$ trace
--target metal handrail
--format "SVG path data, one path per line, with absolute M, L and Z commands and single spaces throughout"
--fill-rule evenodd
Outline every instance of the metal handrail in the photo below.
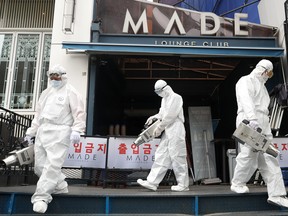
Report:
M 32 121 L 29 117 L 23 116 L 7 109 L 0 107 L 0 160 L 6 158 L 11 151 L 17 149 L 21 149 L 21 141 L 23 138 L 28 127 L 30 127 Z M 29 170 L 32 169 L 32 164 L 30 167 L 28 166 L 1 167 L 0 169 L 1 175 L 6 177 L 6 185 L 10 185 L 12 180 L 12 176 L 19 176 L 23 177 L 24 182 L 21 184 L 27 184 L 29 174 Z

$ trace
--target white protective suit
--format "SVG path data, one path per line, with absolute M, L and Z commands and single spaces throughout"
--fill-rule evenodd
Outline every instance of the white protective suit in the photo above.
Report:
M 31 137 L 35 136 L 35 162 L 34 169 L 35 173 L 39 178 L 36 190 L 31 199 L 32 204 L 41 201 L 43 201 L 48 204 L 53 200 L 51 194 L 66 192 L 68 192 L 67 188 L 68 184 L 65 180 L 65 175 L 60 171 L 64 162 L 66 154 L 70 144 L 70 135 L 74 133 L 84 133 L 86 125 L 86 113 L 84 109 L 84 104 L 81 95 L 71 85 L 67 83 L 67 78 L 64 72 L 61 84 L 56 87 L 51 86 L 44 90 L 41 95 L 37 104 L 36 111 L 31 127 L 27 129 L 26 136 Z M 43 207 L 41 205 L 38 212 L 43 213 L 47 210 L 47 205 Z M 56 66 L 55 71 L 60 70 L 63 72 L 63 67 Z M 52 84 L 50 79 L 50 84 Z
M 270 98 L 266 88 L 264 84 L 269 78 L 262 73 L 268 69 L 273 71 L 273 66 L 271 62 L 267 60 L 261 60 L 256 66 L 256 68 L 248 75 L 242 77 L 236 84 L 236 95 L 238 107 L 236 123 L 236 127 L 245 119 L 255 122 L 262 129 L 262 133 L 272 140 L 273 139 L 269 122 L 268 109 Z M 267 186 L 268 194 L 269 198 L 276 197 L 285 196 L 286 192 L 282 176 L 282 173 L 277 159 L 269 154 L 254 151 L 251 147 L 246 144 L 245 145 L 239 144 L 240 151 L 236 158 L 236 165 L 232 181 L 231 190 L 240 193 L 250 192 L 246 184 L 250 179 L 256 170 L 258 168 Z M 283 205 L 278 203 L 277 203 L 279 205 Z
M 155 160 L 153 164 L 150 172 L 147 178 L 147 182 L 142 180 L 136 181 L 140 184 L 145 187 L 145 183 L 147 183 L 149 189 L 156 190 L 159 184 L 164 177 L 168 169 L 172 168 L 174 172 L 178 185 L 170 187 L 172 190 L 179 191 L 189 190 L 189 184 L 188 167 L 186 158 L 187 154 L 186 148 L 185 135 L 183 108 L 182 109 L 183 103 L 182 97 L 174 92 L 170 86 L 166 84 L 166 82 L 162 80 L 158 80 L 155 85 L 155 90 L 159 87 L 159 83 L 163 88 L 161 93 L 156 93 L 162 97 L 161 106 L 159 113 L 155 115 L 150 117 L 147 122 L 154 118 L 161 119 L 161 124 L 156 128 L 154 132 L 155 136 L 159 135 L 163 131 L 160 143 L 156 150 L 155 155 Z M 144 182 L 144 184 L 140 182 Z

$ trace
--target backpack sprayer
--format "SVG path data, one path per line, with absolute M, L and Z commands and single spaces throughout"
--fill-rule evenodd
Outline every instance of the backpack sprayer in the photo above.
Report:
M 142 144 L 150 141 L 155 138 L 153 135 L 153 133 L 156 128 L 160 123 L 161 121 L 159 119 L 155 118 L 151 121 L 153 122 L 149 125 L 147 124 L 144 125 L 144 129 L 142 131 L 138 136 L 138 137 L 134 142 L 134 143 L 136 146 L 140 146 Z
M 262 129 L 261 128 L 257 128 L 257 130 L 255 130 L 249 126 L 249 121 L 247 120 L 243 120 L 234 132 L 232 136 L 232 138 L 233 138 L 242 144 L 247 144 L 257 151 L 261 151 L 261 152 L 269 154 L 275 157 L 277 157 L 279 153 L 278 149 L 276 149 L 272 143 L 266 137 L 266 136 L 261 133 Z
M 36 137 L 32 138 L 33 144 L 29 145 L 28 146 L 28 141 L 23 141 L 21 144 L 21 148 L 22 149 L 18 150 L 17 149 L 8 153 L 8 157 L 0 161 L 1 165 L 3 165 L 6 167 L 19 163 L 21 165 L 27 165 L 33 162 L 34 160 L 34 142 L 35 138 Z

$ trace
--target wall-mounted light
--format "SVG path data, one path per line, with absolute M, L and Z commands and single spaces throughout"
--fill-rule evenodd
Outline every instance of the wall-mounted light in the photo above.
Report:
M 75 10 L 75 0 L 65 0 L 64 3 L 63 21 L 63 27 L 62 27 L 64 32 L 67 33 L 72 33 L 73 31 L 74 14 Z

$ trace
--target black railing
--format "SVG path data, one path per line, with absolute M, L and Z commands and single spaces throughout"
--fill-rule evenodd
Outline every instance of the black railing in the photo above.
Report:
M 33 116 L 23 116 L 2 107 L 0 107 L 0 160 L 2 160 L 8 156 L 10 152 L 16 149 L 20 149 L 23 138 L 28 127 L 30 127 Z M 29 176 L 33 176 L 33 169 L 32 164 L 29 166 L 21 166 L 17 165 L 13 166 L 5 167 L 4 166 L 0 167 L 0 185 L 4 186 L 8 185 L 17 184 L 17 185 L 22 184 L 28 184 L 29 179 L 28 178 Z

